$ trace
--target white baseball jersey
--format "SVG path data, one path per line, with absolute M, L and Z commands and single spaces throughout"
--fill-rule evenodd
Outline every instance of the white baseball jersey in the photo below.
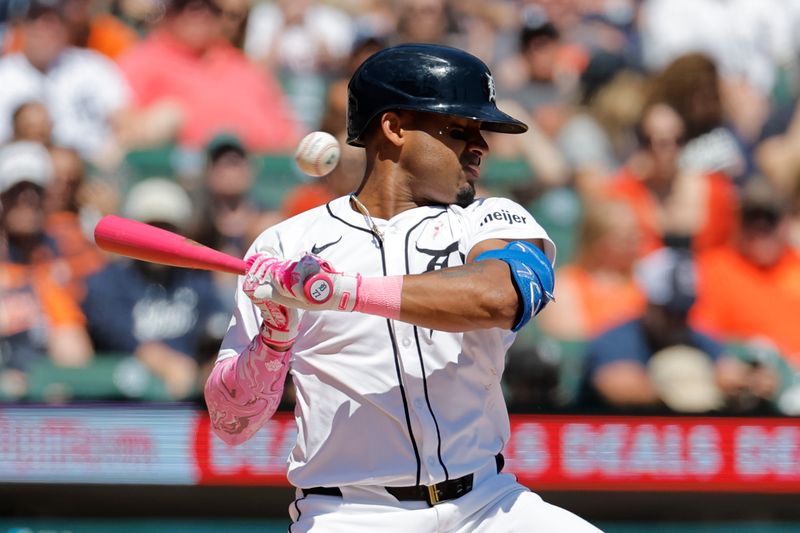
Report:
M 509 421 L 500 383 L 506 352 L 516 335 L 498 328 L 459 333 L 436 331 L 371 315 L 330 311 L 305 311 L 291 361 L 291 371 L 297 392 L 298 439 L 289 459 L 288 481 L 299 487 L 363 485 L 403 486 L 438 483 L 474 472 L 502 450 L 509 436 Z M 507 199 L 493 198 L 477 200 L 466 209 L 455 206 L 420 207 L 402 212 L 389 220 L 373 219 L 383 236 L 382 242 L 371 232 L 368 218 L 351 208 L 348 197 L 342 197 L 269 228 L 257 238 L 247 255 L 268 247 L 291 259 L 309 251 L 325 259 L 338 271 L 367 277 L 415 274 L 463 264 L 469 251 L 479 242 L 489 239 L 545 239 L 547 256 L 553 261 L 556 249 L 544 230 L 523 207 Z M 261 320 L 258 310 L 242 292 L 240 276 L 233 318 L 218 358 L 236 357 L 257 333 Z

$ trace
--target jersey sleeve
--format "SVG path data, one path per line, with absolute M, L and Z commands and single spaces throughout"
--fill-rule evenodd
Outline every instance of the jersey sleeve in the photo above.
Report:
M 491 239 L 520 240 L 543 239 L 545 244 L 545 253 L 551 262 L 555 264 L 556 250 L 555 245 L 544 229 L 524 207 L 506 198 L 485 198 L 477 201 L 466 210 L 467 222 L 463 238 L 464 249 L 468 251 L 480 242 Z

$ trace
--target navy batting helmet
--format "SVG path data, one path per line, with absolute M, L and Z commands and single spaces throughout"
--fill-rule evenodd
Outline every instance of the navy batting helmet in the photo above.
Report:
M 355 72 L 348 85 L 347 143 L 356 146 L 364 146 L 362 136 L 371 121 L 385 111 L 394 110 L 411 110 L 463 117 L 480 121 L 482 129 L 505 133 L 523 133 L 528 129 L 524 123 L 502 112 L 496 107 L 494 81 L 488 67 L 478 58 L 464 51 L 447 46 L 424 44 L 404 44 L 380 50 L 364 61 Z

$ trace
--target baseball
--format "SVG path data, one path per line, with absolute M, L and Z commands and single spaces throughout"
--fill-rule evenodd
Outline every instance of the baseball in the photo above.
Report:
M 300 170 L 306 174 L 317 177 L 326 175 L 332 171 L 338 163 L 340 155 L 340 147 L 336 138 L 332 135 L 328 133 L 320 131 L 314 131 L 305 136 L 300 142 L 295 152 L 295 159 Z

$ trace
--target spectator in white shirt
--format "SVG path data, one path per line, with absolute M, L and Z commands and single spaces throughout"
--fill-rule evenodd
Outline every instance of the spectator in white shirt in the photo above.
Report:
M 69 37 L 63 11 L 65 0 L 30 0 L 21 22 L 24 43 L 21 51 L 0 58 L 0 79 L 2 83 L 0 94 L 0 143 L 11 138 L 13 114 L 21 105 L 32 100 L 38 100 L 44 103 L 51 116 L 53 124 L 53 140 L 55 144 L 77 149 L 83 158 L 89 160 L 99 160 L 114 149 L 114 123 L 128 104 L 130 90 L 114 63 L 96 52 L 69 46 Z
M 321 4 L 314 0 L 279 0 L 275 2 L 258 3 L 250 13 L 245 37 L 244 50 L 247 55 L 265 68 L 278 74 L 285 88 L 293 110 L 306 129 L 313 130 L 318 128 L 324 112 L 325 75 L 334 72 L 344 64 L 348 58 L 355 38 L 355 25 L 347 13 L 331 6 Z

